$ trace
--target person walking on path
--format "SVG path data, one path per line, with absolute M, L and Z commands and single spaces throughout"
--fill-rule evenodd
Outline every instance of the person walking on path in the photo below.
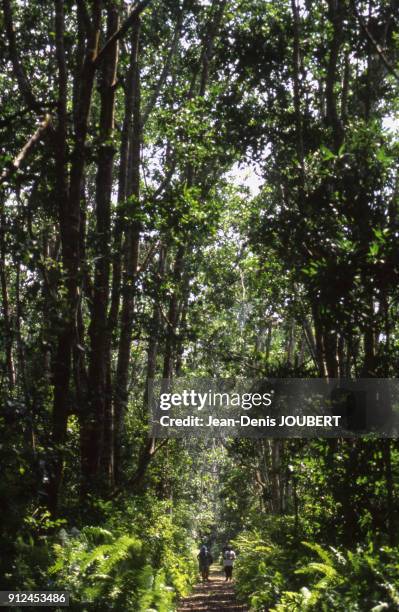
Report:
M 234 564 L 235 558 L 236 560 L 236 555 L 234 551 L 230 545 L 225 548 L 223 555 L 223 564 L 225 575 L 225 581 L 232 581 L 232 576 Z
M 198 556 L 199 568 L 203 581 L 209 581 L 209 572 L 210 566 L 213 562 L 213 558 L 211 554 L 205 545 L 203 545 L 200 550 Z

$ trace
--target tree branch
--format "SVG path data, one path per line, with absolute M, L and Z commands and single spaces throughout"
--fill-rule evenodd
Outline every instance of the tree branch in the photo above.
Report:
M 146 269 L 151 259 L 155 253 L 159 245 L 160 247 L 160 242 L 161 241 L 157 240 L 150 246 L 150 248 L 143 262 L 139 267 L 138 265 L 137 274 L 143 273 Z
M 160 75 L 156 86 L 147 104 L 142 116 L 142 126 L 145 125 L 155 105 L 170 68 L 171 63 L 174 56 L 176 54 L 177 46 L 181 33 L 183 21 L 184 5 L 183 6 L 178 17 L 169 52 Z
M 106 41 L 103 47 L 99 52 L 93 63 L 94 68 L 97 68 L 106 55 L 111 49 L 113 45 L 123 37 L 128 31 L 135 21 L 140 15 L 150 2 L 152 0 L 141 0 L 134 5 L 129 15 L 118 30 Z
M 363 30 L 372 46 L 373 46 L 383 63 L 390 74 L 394 76 L 399 83 L 399 73 L 389 61 L 386 56 L 383 50 L 370 31 L 367 26 L 363 18 L 360 14 L 356 7 L 356 4 L 354 0 L 351 1 L 352 9 L 355 15 L 358 20 L 362 30 Z
M 17 80 L 21 95 L 30 109 L 39 113 L 42 107 L 36 99 L 32 91 L 30 84 L 18 55 L 12 10 L 10 0 L 3 0 L 3 9 L 6 34 L 8 42 L 10 57 L 14 73 Z
M 139 464 L 135 472 L 122 487 L 119 486 L 112 491 L 108 499 L 116 499 L 121 493 L 126 492 L 127 487 L 135 489 L 136 487 L 140 485 L 145 476 L 148 465 L 158 451 L 168 443 L 169 439 L 165 438 L 156 444 L 156 438 L 150 437 L 145 444 L 140 455 Z
M 0 184 L 4 183 L 7 179 L 19 169 L 22 164 L 26 159 L 31 152 L 34 147 L 38 142 L 51 127 L 51 116 L 47 114 L 45 118 L 39 127 L 36 131 L 24 146 L 8 167 L 2 172 L 0 179 Z
M 86 34 L 88 37 L 92 29 L 93 25 L 91 22 L 90 16 L 88 12 L 85 0 L 77 0 L 77 2 L 78 12 Z

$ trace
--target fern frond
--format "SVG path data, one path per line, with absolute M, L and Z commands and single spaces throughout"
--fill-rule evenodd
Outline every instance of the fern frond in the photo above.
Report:
M 317 554 L 326 564 L 333 565 L 334 560 L 329 552 L 327 552 L 319 543 L 302 542 L 303 545 L 311 550 Z
M 315 562 L 311 562 L 306 566 L 295 571 L 296 574 L 312 574 L 316 572 L 320 572 L 330 579 L 337 577 L 338 573 L 334 567 L 325 563 Z

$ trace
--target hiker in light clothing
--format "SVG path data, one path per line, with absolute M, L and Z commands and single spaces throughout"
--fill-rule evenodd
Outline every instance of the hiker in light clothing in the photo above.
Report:
M 232 576 L 234 564 L 235 558 L 236 560 L 236 555 L 234 551 L 231 546 L 227 546 L 223 554 L 223 564 L 225 575 L 225 581 L 232 581 Z

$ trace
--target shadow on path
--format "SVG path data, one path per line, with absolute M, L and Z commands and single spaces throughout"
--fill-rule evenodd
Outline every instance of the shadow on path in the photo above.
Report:
M 211 571 L 209 582 L 198 584 L 191 595 L 181 601 L 178 608 L 178 612 L 221 612 L 225 611 L 238 612 L 247 612 L 248 608 L 244 605 L 237 603 L 234 591 L 234 584 L 225 582 L 224 575 L 220 569 L 215 569 Z

